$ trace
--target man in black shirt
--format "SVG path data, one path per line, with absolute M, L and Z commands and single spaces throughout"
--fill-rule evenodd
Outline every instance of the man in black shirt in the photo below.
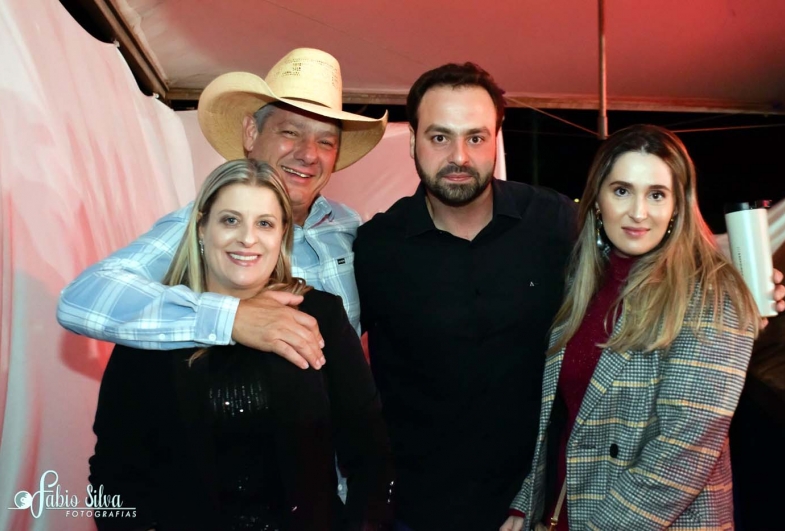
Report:
M 486 72 L 472 63 L 447 65 L 425 73 L 413 86 L 406 101 L 411 133 L 410 147 L 422 183 L 413 196 L 404 198 L 360 228 L 355 245 L 355 272 L 360 295 L 362 328 L 368 332 L 371 363 L 381 395 L 398 473 L 396 492 L 398 529 L 418 531 L 496 531 L 507 518 L 509 505 L 529 470 L 538 426 L 542 374 L 548 329 L 561 301 L 566 262 L 574 240 L 574 204 L 554 191 L 493 179 L 497 138 L 504 112 L 503 92 Z

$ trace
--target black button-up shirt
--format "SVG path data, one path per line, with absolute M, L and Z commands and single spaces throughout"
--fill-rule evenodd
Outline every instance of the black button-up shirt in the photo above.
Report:
M 355 245 L 355 272 L 360 295 L 362 328 L 368 332 L 372 369 L 380 390 L 398 474 L 397 491 L 398 518 L 417 531 L 496 530 L 505 520 L 509 505 L 529 470 L 538 426 L 542 376 L 548 329 L 561 301 L 567 260 L 575 239 L 575 204 L 554 191 L 493 179 L 493 219 L 471 242 L 436 229 L 428 212 L 422 184 L 413 197 L 404 198 L 360 228 Z

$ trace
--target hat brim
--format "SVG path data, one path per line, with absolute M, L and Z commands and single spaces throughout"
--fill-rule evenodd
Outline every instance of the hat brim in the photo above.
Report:
M 383 136 L 387 122 L 387 111 L 381 119 L 374 119 L 304 101 L 277 97 L 263 80 L 254 74 L 242 72 L 235 72 L 219 76 L 205 88 L 199 100 L 198 111 L 198 120 L 203 134 L 216 151 L 228 160 L 244 158 L 242 122 L 245 116 L 251 115 L 264 105 L 277 101 L 285 103 L 299 109 L 327 118 L 340 120 L 342 124 L 341 140 L 334 171 L 340 170 L 349 166 L 364 156 L 376 146 Z

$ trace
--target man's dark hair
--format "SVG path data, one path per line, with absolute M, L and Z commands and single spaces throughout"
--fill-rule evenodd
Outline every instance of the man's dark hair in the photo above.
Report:
M 505 102 L 503 96 L 504 92 L 495 82 L 489 73 L 473 62 L 467 62 L 463 64 L 449 63 L 426 72 L 419 77 L 410 90 L 407 97 L 406 109 L 409 123 L 416 133 L 418 122 L 418 110 L 422 99 L 426 92 L 432 88 L 442 86 L 457 88 L 477 86 L 486 90 L 490 96 L 496 109 L 496 121 L 497 133 L 500 128 L 504 117 Z

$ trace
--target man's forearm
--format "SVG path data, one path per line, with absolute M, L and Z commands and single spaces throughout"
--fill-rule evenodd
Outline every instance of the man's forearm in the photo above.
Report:
M 213 294 L 198 294 L 183 286 L 164 286 L 162 282 L 184 233 L 192 209 L 189 205 L 162 218 L 146 233 L 129 245 L 89 268 L 62 291 L 56 317 L 62 326 L 76 333 L 97 339 L 139 348 L 166 350 L 181 348 L 227 344 L 231 342 L 233 324 L 239 301 L 235 298 Z
M 57 313 L 58 323 L 72 332 L 97 339 L 144 349 L 172 349 L 227 344 L 231 342 L 232 328 L 239 299 L 210 293 L 198 294 L 182 286 L 165 286 L 127 271 L 111 267 L 113 263 L 109 259 L 100 267 L 90 268 L 62 291 Z

